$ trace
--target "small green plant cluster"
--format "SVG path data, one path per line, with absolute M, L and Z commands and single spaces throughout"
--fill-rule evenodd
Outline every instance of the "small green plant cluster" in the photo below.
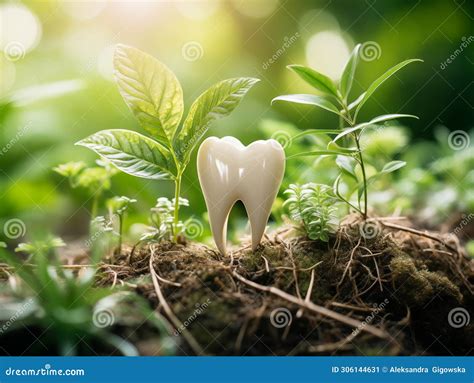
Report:
M 105 191 L 110 190 L 111 184 L 111 179 L 118 171 L 115 167 L 111 166 L 110 161 L 98 160 L 96 162 L 98 166 L 88 167 L 83 161 L 75 162 L 70 162 L 58 165 L 58 166 L 52 169 L 57 173 L 68 179 L 69 183 L 72 188 L 82 188 L 86 190 L 92 199 L 91 217 L 94 218 L 98 215 L 99 207 L 99 202 Z
M 236 108 L 245 95 L 258 80 L 254 78 L 234 78 L 223 80 L 212 86 L 199 96 L 191 106 L 184 122 L 180 125 L 184 110 L 183 93 L 180 83 L 172 71 L 155 58 L 137 49 L 128 46 L 118 45 L 114 57 L 114 66 L 117 84 L 125 102 L 136 116 L 141 125 L 151 137 L 129 130 L 118 129 L 100 131 L 78 142 L 77 145 L 85 146 L 109 161 L 122 171 L 134 176 L 158 180 L 171 179 L 175 185 L 173 216 L 173 238 L 176 242 L 180 233 L 179 208 L 182 178 L 194 149 L 205 134 L 213 121 L 228 115 Z
M 309 183 L 302 185 L 291 184 L 288 189 L 284 192 L 288 197 L 283 205 L 288 208 L 291 219 L 302 224 L 304 230 L 310 239 L 315 240 L 321 240 L 327 242 L 331 233 L 334 233 L 337 228 L 338 220 L 336 213 L 338 200 L 332 193 L 331 188 L 326 185 Z
M 130 312 L 134 313 L 136 325 L 140 326 L 146 323 L 159 334 L 159 340 L 164 354 L 171 353 L 174 347 L 174 343 L 169 336 L 163 319 L 150 309 L 145 299 L 134 293 L 123 291 L 117 288 L 101 288 L 93 286 L 97 270 L 96 265 L 84 267 L 79 273 L 61 264 L 54 250 L 57 246 L 62 246 L 63 242 L 57 238 L 50 238 L 28 244 L 21 244 L 16 250 L 29 254 L 28 263 L 24 263 L 17 257 L 0 248 L 0 260 L 7 263 L 14 270 L 10 279 L 11 291 L 1 290 L 9 295 L 9 300 L 2 302 L 0 313 L 0 322 L 6 323 L 1 332 L 3 337 L 30 329 L 38 329 L 41 334 L 41 345 L 46 346 L 51 354 L 72 355 L 90 353 L 89 347 L 97 347 L 96 352 L 112 352 L 117 351 L 122 354 L 131 356 L 138 355 L 138 351 L 132 343 L 114 333 L 114 326 L 131 325 Z M 29 351 L 34 354 L 34 347 Z M 43 347 L 40 352 L 45 352 Z
M 36 254 L 44 254 L 48 255 L 55 249 L 66 246 L 65 242 L 59 237 L 48 236 L 45 239 L 37 241 L 26 243 L 21 243 L 15 248 L 15 252 L 19 252 L 27 254 L 32 257 Z
M 118 253 L 121 254 L 124 221 L 125 215 L 131 205 L 137 202 L 137 200 L 129 198 L 125 196 L 117 196 L 109 199 L 106 203 L 109 213 L 110 220 L 112 221 L 115 215 L 118 219 Z
M 141 236 L 140 241 L 153 241 L 170 240 L 175 237 L 175 231 L 182 233 L 186 231 L 186 222 L 179 221 L 175 225 L 174 218 L 174 214 L 176 203 L 174 199 L 170 200 L 165 197 L 159 197 L 156 204 L 150 211 L 150 215 L 149 219 L 151 224 L 147 229 L 147 231 Z M 189 206 L 189 201 L 184 198 L 179 198 L 178 203 L 179 206 Z
M 308 67 L 297 65 L 289 65 L 289 69 L 323 95 L 303 94 L 295 94 L 278 96 L 271 102 L 284 101 L 315 106 L 335 114 L 339 117 L 339 127 L 306 130 L 292 138 L 292 142 L 298 138 L 309 135 L 329 135 L 331 138 L 326 147 L 320 148 L 307 152 L 298 153 L 287 158 L 307 156 L 334 156 L 340 172 L 333 185 L 334 194 L 351 208 L 360 213 L 364 220 L 368 216 L 368 185 L 380 176 L 394 171 L 406 165 L 404 161 L 391 161 L 369 174 L 363 147 L 361 143 L 361 136 L 368 128 L 376 128 L 387 121 L 406 117 L 417 118 L 416 116 L 404 114 L 388 114 L 375 117 L 365 122 L 359 122 L 359 114 L 362 108 L 384 82 L 408 64 L 423 60 L 413 59 L 404 61 L 394 66 L 379 77 L 361 94 L 350 102 L 349 99 L 359 57 L 360 43 L 354 49 L 343 71 L 339 84 L 337 84 L 327 76 Z M 340 189 L 340 183 L 343 178 L 348 186 L 344 196 Z M 355 202 L 352 200 L 355 193 Z

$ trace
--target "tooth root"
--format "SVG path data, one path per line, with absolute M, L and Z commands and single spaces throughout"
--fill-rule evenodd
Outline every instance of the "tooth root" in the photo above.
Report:
M 247 199 L 246 201 L 243 201 L 250 222 L 252 238 L 252 250 L 255 251 L 261 240 L 265 231 L 269 217 L 271 212 L 271 207 L 274 199 L 274 195 L 273 198 L 267 198 L 262 205 L 261 201 Z
M 222 201 L 216 205 L 210 206 L 208 204 L 208 211 L 211 228 L 213 235 L 214 241 L 218 249 L 222 255 L 226 255 L 226 243 L 227 229 L 228 219 L 231 209 L 234 204 L 229 201 Z
M 226 245 L 227 223 L 230 211 L 237 200 L 241 200 L 245 207 L 250 222 L 252 234 L 252 250 L 256 249 L 265 231 L 266 225 L 271 212 L 271 208 L 282 180 L 285 164 L 284 150 L 276 140 L 258 141 L 246 147 L 238 140 L 232 137 L 225 137 L 221 139 L 210 137 L 203 142 L 199 149 L 197 158 L 198 174 L 208 210 L 212 233 L 217 247 L 222 254 L 226 254 Z

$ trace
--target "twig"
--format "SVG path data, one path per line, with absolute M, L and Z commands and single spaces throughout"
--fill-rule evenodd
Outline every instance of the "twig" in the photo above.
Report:
M 265 268 L 268 273 L 270 272 L 269 263 L 265 256 L 263 255 L 260 256 L 264 259 L 265 264 Z
M 330 305 L 337 307 L 344 308 L 355 311 L 370 312 L 374 311 L 372 310 L 374 309 L 369 307 L 365 307 L 355 306 L 338 302 L 330 302 Z
M 160 303 L 171 322 L 176 329 L 180 329 L 183 336 L 188 343 L 192 350 L 198 355 L 205 355 L 203 350 L 188 330 L 184 326 L 180 320 L 176 317 L 163 295 L 159 284 L 159 280 L 153 266 L 154 251 L 150 245 L 151 256 L 150 254 L 149 266 L 150 272 L 155 290 Z
M 312 291 L 314 282 L 314 274 L 315 276 L 314 269 L 311 272 L 311 276 L 309 286 L 306 294 L 305 301 L 306 302 L 310 302 L 311 296 Z M 304 310 L 301 308 L 297 311 L 296 317 L 299 318 L 303 315 Z
M 323 262 L 324 261 L 320 261 L 315 264 L 307 268 L 299 269 L 297 270 L 300 271 L 310 271 L 317 267 L 317 266 Z M 273 268 L 276 270 L 291 270 L 292 272 L 293 268 L 291 267 L 281 266 Z
M 382 224 L 387 227 L 403 231 L 410 232 L 410 233 L 425 237 L 435 241 L 439 243 L 456 254 L 458 254 L 458 253 L 457 249 L 446 243 L 441 239 L 435 236 L 428 233 L 404 226 L 388 223 L 382 221 Z
M 343 282 L 348 271 L 349 270 L 352 263 L 355 252 L 359 246 L 361 241 L 361 239 L 360 237 L 356 245 L 353 249 L 350 254 L 350 258 L 346 266 L 342 276 L 341 279 L 337 285 L 337 288 L 339 288 Z
M 233 269 L 232 273 L 238 280 L 252 287 L 261 291 L 268 292 L 292 303 L 321 315 L 328 317 L 354 328 L 360 328 L 360 329 L 378 337 L 384 339 L 388 338 L 388 334 L 385 332 L 373 326 L 368 324 L 364 326 L 361 322 L 350 317 L 338 313 L 322 306 L 317 305 L 311 302 L 306 302 L 277 288 L 270 286 L 265 286 L 249 280 L 242 276 Z

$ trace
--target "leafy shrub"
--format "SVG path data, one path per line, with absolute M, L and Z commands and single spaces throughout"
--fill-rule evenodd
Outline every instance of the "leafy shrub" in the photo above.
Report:
M 361 94 L 350 102 L 349 98 L 359 57 L 360 43 L 354 49 L 343 71 L 339 84 L 337 84 L 327 76 L 311 68 L 299 65 L 291 65 L 287 67 L 323 95 L 301 94 L 282 95 L 273 99 L 272 103 L 276 101 L 285 101 L 295 103 L 312 105 L 330 112 L 339 116 L 339 127 L 307 130 L 295 136 L 292 140 L 308 135 L 329 135 L 334 136 L 325 148 L 299 153 L 288 158 L 307 156 L 335 156 L 337 165 L 341 172 L 334 183 L 335 194 L 355 210 L 361 213 L 364 219 L 367 217 L 368 203 L 368 185 L 380 175 L 392 172 L 404 166 L 404 161 L 391 161 L 378 170 L 374 169 L 373 175 L 368 174 L 364 153 L 364 149 L 361 145 L 361 136 L 365 130 L 379 126 L 387 121 L 406 117 L 417 118 L 416 116 L 404 114 L 388 114 L 375 117 L 366 122 L 358 123 L 358 115 L 362 108 L 384 82 L 408 64 L 423 60 L 413 59 L 404 61 L 391 68 L 379 77 Z M 343 176 L 351 178 L 355 183 L 355 187 L 344 196 L 338 189 Z M 356 204 L 350 202 L 351 196 L 357 192 Z
M 293 184 L 284 192 L 289 196 L 283 205 L 288 208 L 291 219 L 301 223 L 309 238 L 314 240 L 318 239 L 327 242 L 329 239 L 329 234 L 333 233 L 337 228 L 338 222 L 336 214 L 337 208 L 336 203 L 339 202 L 332 194 L 330 188 L 326 185 L 308 183 L 300 186 Z

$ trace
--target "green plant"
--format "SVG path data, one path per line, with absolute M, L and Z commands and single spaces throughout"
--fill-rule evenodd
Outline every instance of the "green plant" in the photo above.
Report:
M 185 231 L 186 222 L 178 221 L 177 226 L 174 221 L 174 213 L 176 204 L 174 199 L 170 200 L 165 197 L 159 197 L 156 204 L 150 211 L 150 225 L 140 239 L 140 241 L 160 241 L 165 239 L 168 240 L 175 236 L 175 231 L 181 232 Z M 189 206 L 188 200 L 184 198 L 179 198 L 178 202 L 179 206 Z
M 295 139 L 309 134 L 314 135 L 322 134 L 335 136 L 324 148 L 308 152 L 299 153 L 291 157 L 327 155 L 336 156 L 336 164 L 341 169 L 341 173 L 334 183 L 334 187 L 336 195 L 360 213 L 366 220 L 368 205 L 368 183 L 381 174 L 390 173 L 404 166 L 404 161 L 392 161 L 384 165 L 380 171 L 369 177 L 361 144 L 361 135 L 366 129 L 376 127 L 381 123 L 395 119 L 408 117 L 417 118 L 416 116 L 404 114 L 388 114 L 375 117 L 367 122 L 358 123 L 358 115 L 362 108 L 380 86 L 389 78 L 408 64 L 423 60 L 413 59 L 404 61 L 394 66 L 379 77 L 360 95 L 354 100 L 349 103 L 349 98 L 359 57 L 360 43 L 354 49 L 343 71 L 339 84 L 337 84 L 327 76 L 310 68 L 299 65 L 291 65 L 287 67 L 324 95 L 298 94 L 284 95 L 276 97 L 271 101 L 285 101 L 316 106 L 339 116 L 340 121 L 339 128 L 323 129 L 312 129 L 303 132 L 292 138 Z M 353 178 L 356 184 L 358 206 L 352 204 L 348 198 L 344 198 L 339 190 L 339 183 L 343 175 Z M 360 204 L 363 196 L 364 203 Z
M 0 260 L 7 263 L 13 270 L 10 280 L 11 289 L 7 289 L 8 285 L 4 286 L 0 300 L 8 295 L 8 299 L 1 302 L 0 319 L 0 340 L 3 348 L 7 347 L 7 338 L 11 333 L 10 340 L 15 339 L 15 333 L 27 330 L 27 334 L 33 334 L 33 331 L 41 331 L 41 346 L 46 346 L 48 354 L 71 355 L 90 353 L 93 346 L 95 353 L 105 352 L 110 353 L 111 348 L 125 355 L 138 355 L 138 351 L 133 344 L 115 333 L 117 328 L 133 324 L 141 326 L 146 323 L 159 333 L 163 353 L 172 353 L 174 346 L 163 319 L 151 309 L 145 299 L 136 294 L 109 287 L 105 288 L 95 287 L 94 282 L 97 271 L 96 265 L 85 266 L 77 273 L 67 266 L 61 265 L 54 253 L 48 250 L 60 243 L 56 239 L 40 241 L 46 246 L 36 244 L 32 247 L 21 246 L 32 255 L 25 264 L 17 257 L 0 248 Z M 32 345 L 28 352 L 34 353 Z M 40 352 L 45 352 L 43 347 Z
M 21 243 L 15 248 L 15 252 L 22 252 L 32 256 L 38 253 L 46 254 L 47 255 L 51 253 L 54 249 L 66 246 L 65 242 L 61 238 L 49 236 L 42 240 L 36 241 L 29 243 Z
M 114 57 L 114 65 L 117 83 L 123 99 L 136 116 L 142 126 L 154 139 L 130 130 L 106 130 L 100 131 L 78 142 L 77 145 L 85 146 L 110 161 L 120 170 L 134 176 L 157 180 L 170 179 L 174 181 L 175 191 L 173 218 L 174 232 L 174 241 L 178 239 L 179 209 L 179 199 L 183 174 L 189 162 L 191 154 L 214 120 L 227 116 L 235 109 L 243 97 L 258 80 L 254 78 L 234 78 L 223 80 L 212 86 L 198 97 L 192 105 L 184 122 L 180 125 L 184 109 L 183 94 L 180 83 L 172 71 L 155 58 L 137 49 L 118 44 Z
M 287 207 L 289 211 L 291 219 L 301 223 L 306 233 L 310 239 L 316 240 L 318 239 L 327 242 L 331 233 L 335 232 L 338 224 L 338 220 L 336 214 L 337 208 L 336 204 L 338 200 L 331 192 L 331 188 L 326 185 L 309 183 L 302 185 L 291 184 L 288 189 L 283 193 L 289 195 L 283 205 Z
M 119 237 L 118 248 L 118 253 L 121 254 L 122 242 L 123 229 L 124 217 L 126 212 L 129 208 L 131 204 L 138 202 L 136 199 L 131 199 L 125 196 L 117 196 L 107 200 L 106 204 L 108 208 L 109 212 L 109 216 L 112 217 L 115 215 L 118 217 L 119 224 L 118 239 Z
M 111 179 L 118 171 L 107 161 L 99 160 L 95 162 L 99 165 L 94 167 L 89 167 L 83 162 L 70 162 L 59 165 L 53 169 L 55 172 L 67 178 L 71 187 L 74 188 L 82 188 L 87 190 L 92 199 L 92 206 L 91 215 L 92 219 L 96 217 L 98 213 L 100 198 L 104 192 L 110 189 L 111 185 Z

